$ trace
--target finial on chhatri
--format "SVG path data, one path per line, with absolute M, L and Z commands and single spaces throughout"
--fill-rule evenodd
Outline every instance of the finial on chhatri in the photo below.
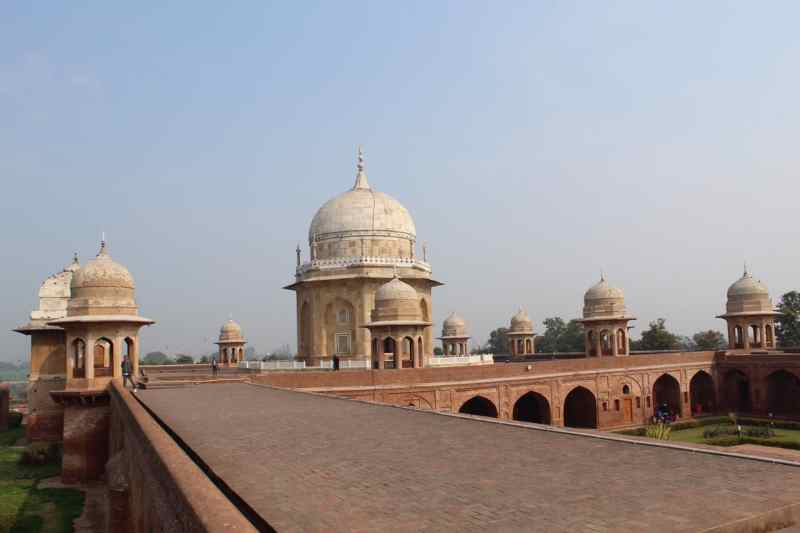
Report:
M 749 277 L 750 275 L 747 262 L 745 260 L 744 264 L 744 268 L 743 277 Z
M 601 269 L 601 273 L 600 280 L 602 282 L 606 281 L 606 278 L 604 270 Z
M 79 264 L 78 252 L 76 250 L 73 255 L 73 264 Z
M 357 152 L 357 169 L 359 172 L 363 172 L 364 168 L 364 159 L 362 147 L 359 144 Z

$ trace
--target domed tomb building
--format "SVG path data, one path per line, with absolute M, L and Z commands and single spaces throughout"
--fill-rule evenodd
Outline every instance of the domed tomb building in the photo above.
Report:
M 243 336 L 241 326 L 232 319 L 228 319 L 221 328 L 218 340 L 215 344 L 217 344 L 219 349 L 217 360 L 221 366 L 236 366 L 240 361 L 244 360 L 244 353 L 246 341 Z
M 73 273 L 70 285 L 70 294 L 65 317 L 49 321 L 48 325 L 61 327 L 65 332 L 67 388 L 104 389 L 111 379 L 122 377 L 121 363 L 124 357 L 130 358 L 134 375 L 138 376 L 139 358 L 139 329 L 154 322 L 138 315 L 138 307 L 134 299 L 135 285 L 133 277 L 124 266 L 114 261 L 108 253 L 105 241 L 102 241 L 97 257 Z
M 583 319 L 579 321 L 583 324 L 585 333 L 585 348 L 587 357 L 604 356 L 618 356 L 630 354 L 630 345 L 628 331 L 628 322 L 637 319 L 627 313 L 623 289 L 609 285 L 604 275 L 601 275 L 600 281 L 587 290 L 584 296 Z
M 535 334 L 532 321 L 526 312 L 521 307 L 516 314 L 510 319 L 510 326 L 507 335 L 511 356 L 530 355 L 535 353 Z
M 421 259 L 416 252 L 416 230 L 414 222 L 406 208 L 393 198 L 372 188 L 367 179 L 362 153 L 359 149 L 356 180 L 352 188 L 325 203 L 314 216 L 308 232 L 310 259 L 304 262 L 298 246 L 295 282 L 285 288 L 296 292 L 298 356 L 312 366 L 319 365 L 320 360 L 332 360 L 335 355 L 341 360 L 369 360 L 372 352 L 370 330 L 365 327 L 376 304 L 375 296 L 379 287 L 392 279 L 395 267 L 399 278 L 415 290 L 421 322 L 431 322 L 431 289 L 442 284 L 433 279 L 425 246 Z M 429 327 L 423 334 L 422 352 L 426 356 L 433 352 L 433 338 Z
M 466 355 L 469 353 L 468 346 L 468 342 L 470 338 L 466 331 L 466 324 L 464 319 L 454 312 L 444 320 L 442 331 L 442 336 L 439 338 L 442 342 L 443 356 L 455 356 Z
M 729 349 L 748 351 L 754 348 L 761 349 L 776 349 L 774 320 L 779 313 L 775 311 L 768 289 L 762 282 L 754 279 L 746 266 L 742 277 L 732 284 L 727 291 L 726 313 L 717 317 L 726 320 L 728 328 Z
M 423 319 L 419 296 L 412 286 L 400 280 L 395 272 L 395 277 L 379 287 L 374 296 L 375 306 L 371 313 L 371 320 L 363 326 L 370 332 L 372 367 L 377 369 L 392 368 L 396 369 L 409 368 L 420 368 L 427 365 L 429 354 L 424 351 L 424 338 L 432 323 Z

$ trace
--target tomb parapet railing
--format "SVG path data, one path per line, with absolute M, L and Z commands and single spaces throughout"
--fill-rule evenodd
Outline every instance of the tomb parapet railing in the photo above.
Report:
M 490 364 L 494 364 L 494 354 L 471 354 L 473 355 L 461 356 L 434 356 L 429 359 L 429 366 L 433 367 L 450 366 L 488 365 Z
M 425 272 L 432 273 L 431 267 L 429 263 L 413 258 L 401 257 L 354 256 L 352 257 L 341 257 L 326 259 L 312 260 L 301 265 L 296 268 L 296 273 L 298 276 L 313 270 L 323 270 L 345 268 L 355 266 L 394 266 L 410 268 L 416 268 Z

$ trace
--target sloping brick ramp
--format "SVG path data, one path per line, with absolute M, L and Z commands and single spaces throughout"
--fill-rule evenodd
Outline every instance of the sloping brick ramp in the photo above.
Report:
M 794 504 L 800 503 L 800 468 L 751 460 L 647 446 L 467 419 L 246 384 L 223 385 L 140 391 L 140 399 L 190 447 L 242 500 L 278 531 L 748 531 L 752 527 L 767 527 L 763 531 L 788 526 L 787 517 L 795 517 Z

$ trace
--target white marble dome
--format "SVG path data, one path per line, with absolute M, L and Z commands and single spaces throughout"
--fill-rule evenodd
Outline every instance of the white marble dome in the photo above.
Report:
M 359 154 L 358 171 L 355 184 L 352 189 L 339 195 L 328 201 L 319 209 L 313 218 L 309 230 L 308 237 L 309 245 L 316 249 L 317 257 L 323 259 L 350 256 L 373 256 L 406 257 L 411 255 L 416 236 L 415 224 L 408 210 L 396 200 L 390 196 L 372 189 L 367 180 L 363 165 L 363 157 Z M 380 241 L 366 250 L 362 250 L 363 242 Z

